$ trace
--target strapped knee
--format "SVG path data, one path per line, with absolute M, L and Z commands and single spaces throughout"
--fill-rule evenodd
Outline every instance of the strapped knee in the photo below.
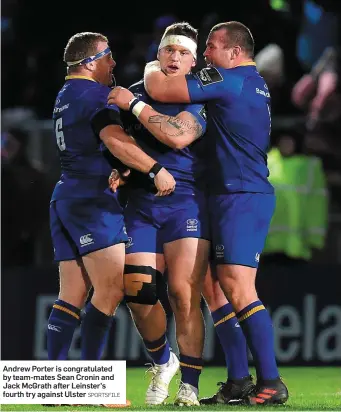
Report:
M 158 300 L 156 284 L 157 282 L 157 276 L 162 274 L 160 272 L 150 266 L 125 265 L 124 274 L 124 280 L 125 298 L 126 302 L 136 303 L 148 305 L 155 305 Z

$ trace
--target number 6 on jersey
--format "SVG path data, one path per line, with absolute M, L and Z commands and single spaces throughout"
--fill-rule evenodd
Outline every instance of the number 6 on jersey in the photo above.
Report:
M 55 127 L 55 131 L 58 148 L 61 150 L 59 151 L 64 151 L 66 148 L 64 137 L 64 134 L 62 128 L 62 118 L 60 118 L 56 120 Z

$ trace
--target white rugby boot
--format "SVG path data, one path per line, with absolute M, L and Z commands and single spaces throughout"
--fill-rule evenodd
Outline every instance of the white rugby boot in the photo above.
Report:
M 191 385 L 187 383 L 181 383 L 177 394 L 174 401 L 174 405 L 179 406 L 200 406 L 200 404 L 198 400 L 198 389 Z
M 152 374 L 152 378 L 146 393 L 145 403 L 150 406 L 155 405 L 162 405 L 169 395 L 168 388 L 171 381 L 177 372 L 180 366 L 179 361 L 176 355 L 172 352 L 170 352 L 170 358 L 168 362 L 163 365 L 159 365 L 155 364 L 146 372 L 150 372 Z

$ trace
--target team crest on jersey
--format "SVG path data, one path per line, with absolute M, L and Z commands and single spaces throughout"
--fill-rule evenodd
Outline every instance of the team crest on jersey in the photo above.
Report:
M 205 86 L 223 81 L 223 78 L 219 72 L 215 67 L 209 67 L 201 70 L 197 73 L 199 79 L 202 85 Z

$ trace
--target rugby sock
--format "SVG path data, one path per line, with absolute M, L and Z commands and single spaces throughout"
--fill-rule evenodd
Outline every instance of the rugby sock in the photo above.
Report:
M 48 320 L 47 333 L 47 340 L 48 360 L 66 360 L 68 356 L 68 352 L 71 345 L 74 332 L 80 321 L 80 309 L 62 300 L 57 299 L 54 304 Z
M 211 313 L 217 335 L 224 352 L 228 374 L 228 378 L 233 380 L 245 378 L 249 375 L 247 353 L 247 346 L 245 337 L 236 317 L 236 315 L 231 304 L 228 303 Z
M 81 328 L 81 360 L 100 360 L 106 343 L 108 338 L 109 332 L 112 322 L 113 317 L 107 315 L 100 311 L 90 302 L 86 305 L 84 319 L 83 317 Z
M 152 359 L 155 364 L 161 365 L 165 364 L 169 361 L 170 357 L 170 346 L 167 339 L 166 334 L 164 334 L 158 340 L 152 341 L 143 340 L 145 346 L 147 350 L 149 355 Z
M 202 358 L 198 358 L 184 355 L 180 353 L 180 360 L 181 378 L 181 382 L 189 384 L 198 389 L 199 381 L 199 377 L 201 373 L 203 366 L 203 362 Z
M 277 379 L 279 375 L 278 369 L 276 363 L 274 347 L 274 335 L 272 323 L 270 316 L 261 301 L 257 301 L 252 303 L 236 314 L 237 318 L 244 333 L 255 363 L 258 379 L 267 380 Z

